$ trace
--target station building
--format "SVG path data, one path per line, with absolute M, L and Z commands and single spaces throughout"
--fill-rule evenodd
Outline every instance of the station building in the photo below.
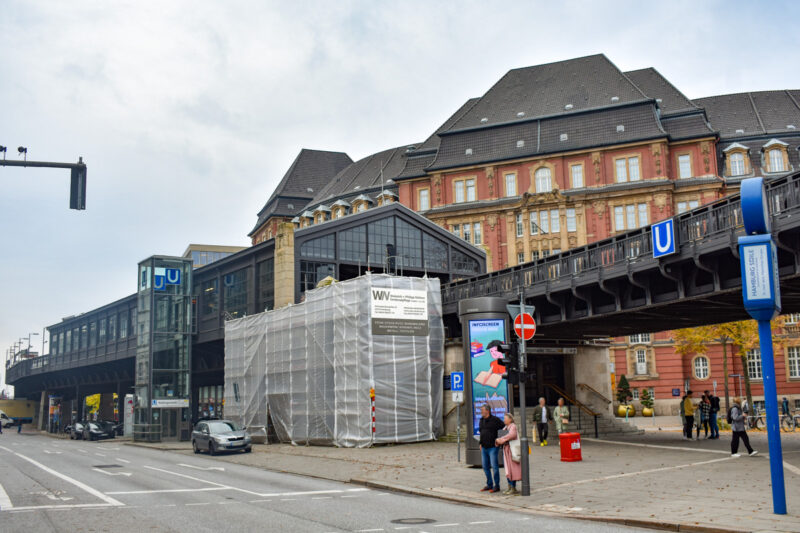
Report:
M 623 72 L 602 54 L 511 70 L 481 96 L 466 101 L 424 141 L 389 148 L 354 161 L 344 152 L 302 149 L 260 211 L 249 235 L 252 246 L 244 250 L 211 250 L 228 256 L 205 255 L 206 265 L 197 264 L 201 250 L 186 250 L 196 264 L 191 275 L 190 407 L 175 416 L 178 436 L 189 426 L 187 421 L 222 405 L 224 321 L 302 301 L 304 292 L 326 278 L 349 279 L 369 271 L 435 276 L 446 282 L 530 262 L 655 222 L 715 200 L 737 190 L 742 178 L 759 175 L 776 178 L 800 167 L 799 91 L 773 91 L 690 99 L 653 68 Z M 9 378 L 22 395 L 37 390 L 56 390 L 75 399 L 104 387 L 120 393 L 131 388 L 136 380 L 128 360 L 136 355 L 135 319 L 141 312 L 133 295 L 51 326 L 50 355 L 9 370 Z M 582 358 L 569 355 L 570 338 L 557 347 L 538 346 L 535 355 L 542 374 L 572 393 Z M 619 338 L 601 366 L 627 369 L 629 354 L 640 339 Z M 63 366 L 65 377 L 49 383 L 36 382 L 27 364 Z M 675 352 L 665 344 L 663 349 L 646 351 L 649 368 L 665 369 Z M 668 387 L 658 374 L 648 374 L 645 387 Z M 102 370 L 87 377 L 83 370 L 89 358 Z M 445 323 L 450 338 L 460 336 L 458 323 Z M 670 338 L 669 331 L 650 338 Z

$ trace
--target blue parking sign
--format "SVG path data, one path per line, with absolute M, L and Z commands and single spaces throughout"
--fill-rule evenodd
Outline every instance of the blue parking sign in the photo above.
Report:
M 451 390 L 455 392 L 464 391 L 464 372 L 451 372 Z
M 674 219 L 668 219 L 651 226 L 652 247 L 653 257 L 656 258 L 676 253 L 676 239 Z

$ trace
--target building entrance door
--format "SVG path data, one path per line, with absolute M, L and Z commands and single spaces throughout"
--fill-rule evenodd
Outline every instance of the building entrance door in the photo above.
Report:
M 181 409 L 173 409 L 161 408 L 161 441 L 177 441 L 180 436 L 179 428 L 180 414 Z

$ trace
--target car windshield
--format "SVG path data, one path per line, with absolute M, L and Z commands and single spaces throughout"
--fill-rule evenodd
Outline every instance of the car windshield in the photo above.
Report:
M 92 422 L 88 424 L 91 430 L 92 429 L 102 429 L 100 425 L 100 424 Z
M 237 431 L 238 429 L 235 423 L 227 421 L 216 421 L 212 422 L 207 423 L 210 433 L 214 434 L 219 433 L 224 433 L 232 431 Z

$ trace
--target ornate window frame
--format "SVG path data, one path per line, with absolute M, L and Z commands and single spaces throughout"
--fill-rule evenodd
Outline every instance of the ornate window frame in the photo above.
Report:
M 725 175 L 728 177 L 737 177 L 746 176 L 752 173 L 752 165 L 749 154 L 749 148 L 739 143 L 732 143 L 722 151 L 725 155 Z M 739 174 L 733 174 L 731 168 L 731 157 L 736 154 L 741 154 L 743 157 L 743 173 Z

